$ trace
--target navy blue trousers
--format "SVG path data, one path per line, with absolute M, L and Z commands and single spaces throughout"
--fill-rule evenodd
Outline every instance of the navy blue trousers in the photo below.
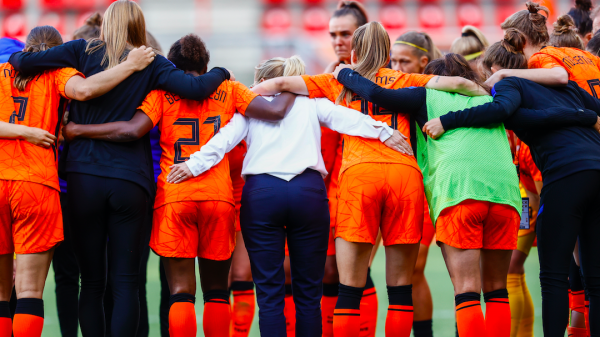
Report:
M 266 174 L 252 176 L 248 176 L 243 191 L 240 217 L 242 234 L 249 254 L 253 278 L 256 285 L 257 299 L 259 307 L 259 323 L 261 336 L 278 337 L 286 337 L 286 327 L 284 314 L 285 278 L 283 263 L 285 256 L 285 240 L 287 236 L 290 255 L 293 295 L 296 308 L 296 337 L 321 336 L 322 332 L 320 303 L 322 295 L 322 285 L 330 225 L 330 220 L 327 195 L 322 176 L 315 170 L 307 170 L 302 174 L 297 176 L 289 182 Z

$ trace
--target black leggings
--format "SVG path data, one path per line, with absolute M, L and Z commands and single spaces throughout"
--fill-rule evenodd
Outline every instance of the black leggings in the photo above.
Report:
M 79 302 L 79 313 L 82 335 L 86 337 L 103 337 L 105 332 L 103 298 L 107 281 L 107 264 L 110 264 L 110 278 L 114 308 L 111 321 L 111 332 L 114 337 L 135 337 L 138 326 L 140 306 L 139 301 L 139 274 L 142 249 L 146 236 L 144 230 L 150 205 L 148 195 L 142 187 L 129 181 L 76 173 L 70 173 L 68 177 L 70 212 L 70 230 L 73 238 L 74 248 L 81 275 L 81 290 Z
M 541 195 L 541 204 L 538 216 L 537 229 L 538 248 L 540 265 L 540 278 L 542 290 L 542 313 L 544 337 L 563 336 L 569 319 L 568 278 L 572 254 L 579 235 L 581 266 L 584 282 L 590 296 L 590 316 L 591 336 L 600 337 L 600 257 L 600 208 L 598 204 L 600 197 L 600 170 L 589 170 L 573 174 L 543 187 Z

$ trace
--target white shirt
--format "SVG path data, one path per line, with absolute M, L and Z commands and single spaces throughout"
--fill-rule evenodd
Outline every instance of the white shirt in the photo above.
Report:
M 225 155 L 244 139 L 247 143 L 247 153 L 243 162 L 242 177 L 249 175 L 268 174 L 287 181 L 309 169 L 319 171 L 324 178 L 327 174 L 321 152 L 321 125 L 343 134 L 386 141 L 393 134 L 393 130 L 386 123 L 377 121 L 355 110 L 337 105 L 325 98 L 311 99 L 305 96 L 298 96 L 295 100 L 294 105 L 285 118 L 277 122 L 269 122 L 245 117 L 238 113 L 199 151 L 191 155 L 189 160 L 185 162 L 195 177 L 208 170 L 222 160 Z M 273 100 L 272 96 L 265 99 Z

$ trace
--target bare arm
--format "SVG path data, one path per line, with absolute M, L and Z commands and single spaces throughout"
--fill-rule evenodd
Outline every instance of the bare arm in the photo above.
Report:
M 557 67 L 549 69 L 544 68 L 530 69 L 503 69 L 498 71 L 489 78 L 485 83 L 488 87 L 492 87 L 499 81 L 507 77 L 518 77 L 532 81 L 542 85 L 553 86 L 565 86 L 568 84 L 569 78 L 568 72 L 562 67 Z
M 35 145 L 45 148 L 49 148 L 56 141 L 56 137 L 50 133 L 44 130 L 38 128 L 30 127 L 23 125 L 8 123 L 0 121 L 0 138 L 9 139 L 20 139 L 25 140 Z
M 468 96 L 477 96 L 490 95 L 487 91 L 476 83 L 461 77 L 455 76 L 456 77 L 439 76 L 435 76 L 427 83 L 425 87 L 431 89 L 462 94 Z
M 112 68 L 96 74 L 85 79 L 79 76 L 72 77 L 66 84 L 65 91 L 68 97 L 80 101 L 86 101 L 103 95 L 115 87 L 134 73 L 142 70 L 152 63 L 155 56 L 152 47 L 142 47 L 134 49 L 129 53 L 127 60 Z
M 296 95 L 289 92 L 283 92 L 271 101 L 266 100 L 262 97 L 257 97 L 251 101 L 246 110 L 245 116 L 252 118 L 268 121 L 278 121 L 284 118 L 286 114 L 290 111 L 294 104 Z
M 265 81 L 254 87 L 251 90 L 256 93 L 262 95 L 274 95 L 278 93 L 286 91 L 301 95 L 309 95 L 308 89 L 304 81 L 301 76 L 291 76 L 289 77 L 280 77 L 272 79 Z
M 85 125 L 72 122 L 68 123 L 63 129 L 63 138 L 68 142 L 78 138 L 86 138 L 102 140 L 114 142 L 128 142 L 136 140 L 142 137 L 153 128 L 153 121 L 139 109 L 130 121 L 125 121 L 113 122 L 102 124 L 89 124 Z

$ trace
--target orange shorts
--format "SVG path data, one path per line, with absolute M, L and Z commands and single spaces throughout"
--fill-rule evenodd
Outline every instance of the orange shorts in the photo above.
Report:
M 349 168 L 341 175 L 338 196 L 338 206 L 335 238 L 339 237 L 349 242 L 359 242 L 375 244 L 379 230 L 381 230 L 384 246 L 400 244 L 414 244 L 419 243 L 422 237 L 423 218 L 424 190 L 422 175 L 417 169 L 403 164 L 379 163 L 360 163 Z
M 435 229 L 432 222 L 429 211 L 429 207 L 426 198 L 424 198 L 425 203 L 424 208 L 424 212 L 423 233 L 421 243 L 422 244 L 428 247 L 430 246 L 432 242 L 435 235 Z
M 28 254 L 44 252 L 49 250 L 64 240 L 63 223 L 59 191 L 41 184 L 24 181 L 0 180 L 0 255 L 16 253 L 17 254 Z
M 187 201 L 166 204 L 154 210 L 152 233 L 149 246 L 159 255 L 165 257 L 188 258 L 201 258 L 219 261 L 230 259 L 235 247 L 235 208 L 232 204 L 222 201 Z
M 517 248 L 517 237 L 520 221 L 520 214 L 512 206 L 484 201 L 473 200 L 469 199 L 464 201 L 459 204 L 443 210 L 437 220 L 436 227 L 437 241 L 444 243 L 456 248 L 465 249 L 480 249 L 513 250 Z

